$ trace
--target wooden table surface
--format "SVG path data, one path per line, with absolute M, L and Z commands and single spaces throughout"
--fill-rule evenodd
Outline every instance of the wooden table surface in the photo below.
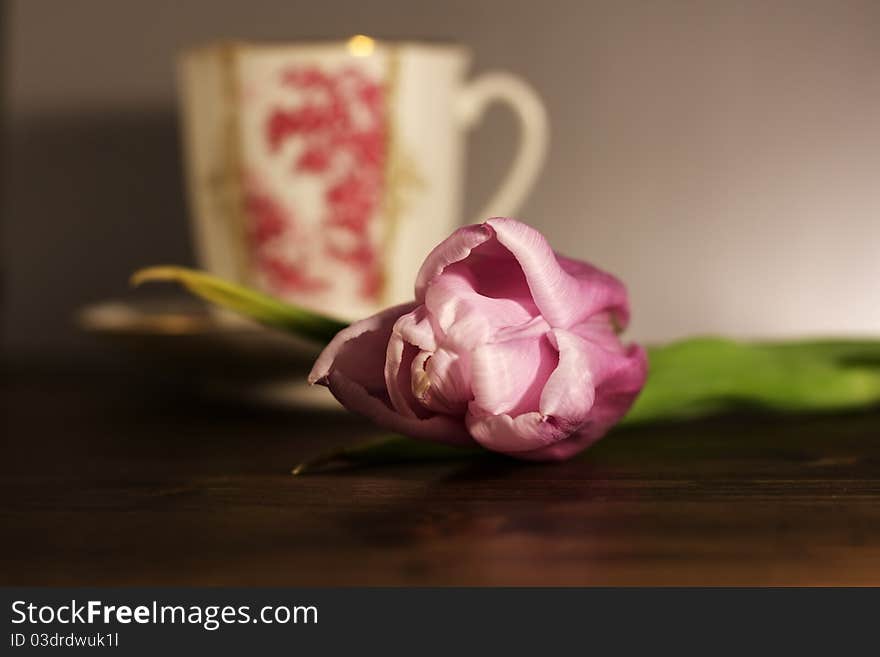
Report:
M 59 372 L 22 370 L 4 378 L 4 445 L 0 468 L 0 529 L 3 585 L 457 585 L 702 584 L 745 585 L 880 584 L 880 414 L 803 418 L 735 418 L 621 433 L 605 440 L 583 458 L 556 465 L 525 465 L 499 458 L 439 463 L 384 465 L 292 477 L 289 469 L 304 457 L 372 436 L 372 428 L 347 415 L 282 412 L 224 404 L 145 384 L 134 372 Z

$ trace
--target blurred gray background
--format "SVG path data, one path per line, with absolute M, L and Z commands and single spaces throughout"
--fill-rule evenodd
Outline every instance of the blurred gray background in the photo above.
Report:
M 553 132 L 547 170 L 520 216 L 544 231 L 557 248 L 611 269 L 629 282 L 634 306 L 633 336 L 657 340 L 700 331 L 750 335 L 855 332 L 880 334 L 880 3 L 875 1 L 627 2 L 336 0 L 209 1 L 30 0 L 6 3 L 3 231 L 3 352 L 14 357 L 98 354 L 100 345 L 75 334 L 70 318 L 81 304 L 129 294 L 126 282 L 130 271 L 147 263 L 192 263 L 181 177 L 175 103 L 174 53 L 185 45 L 221 38 L 290 40 L 345 37 L 358 32 L 380 37 L 437 38 L 463 42 L 475 49 L 475 70 L 507 69 L 527 78 L 546 100 Z M 496 108 L 470 140 L 468 208 L 475 211 L 498 181 L 513 151 L 514 120 Z

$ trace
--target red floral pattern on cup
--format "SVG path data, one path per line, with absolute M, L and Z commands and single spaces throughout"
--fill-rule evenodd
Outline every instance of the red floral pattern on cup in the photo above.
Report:
M 363 300 L 373 302 L 379 300 L 383 280 L 379 242 L 382 233 L 373 226 L 381 209 L 387 151 L 387 133 L 383 86 L 358 68 L 350 67 L 332 73 L 313 66 L 285 68 L 280 82 L 301 92 L 303 100 L 297 107 L 274 106 L 264 121 L 264 137 L 270 153 L 278 155 L 288 140 L 301 140 L 301 146 L 290 176 L 312 175 L 321 178 L 323 201 L 320 224 L 315 231 L 298 236 L 307 243 L 295 248 L 297 226 L 294 213 L 266 192 L 253 177 L 247 182 L 245 203 L 254 267 L 274 292 L 284 295 L 322 291 L 333 285 L 333 281 L 317 277 L 309 271 L 308 258 L 316 253 L 356 272 L 360 283 L 357 292 Z
M 328 287 L 328 281 L 310 275 L 304 265 L 305 261 L 303 250 L 307 250 L 308 245 L 297 241 L 296 225 L 289 213 L 267 193 L 259 188 L 256 182 L 251 179 L 246 183 L 245 210 L 249 219 L 249 240 L 252 246 L 255 263 L 261 274 L 272 289 L 281 291 L 307 293 L 321 291 Z M 296 245 L 296 252 L 290 252 L 290 245 Z

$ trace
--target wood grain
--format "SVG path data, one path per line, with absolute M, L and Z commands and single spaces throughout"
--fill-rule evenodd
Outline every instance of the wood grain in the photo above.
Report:
M 526 465 L 499 458 L 416 465 L 398 464 L 291 477 L 291 465 L 327 449 L 370 438 L 372 428 L 346 415 L 277 412 L 210 402 L 181 389 L 152 384 L 127 371 L 94 373 L 18 371 L 4 381 L 5 442 L 0 470 L 0 530 L 3 585 L 454 585 L 705 584 L 742 585 L 880 584 L 880 414 L 801 418 L 740 417 L 620 433 L 604 441 L 582 458 L 558 465 Z

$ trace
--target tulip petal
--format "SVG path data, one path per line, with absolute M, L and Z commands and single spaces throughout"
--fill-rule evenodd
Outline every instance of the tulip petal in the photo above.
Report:
M 647 351 L 640 345 L 633 344 L 628 346 L 624 352 L 615 358 L 606 358 L 600 380 L 597 376 L 596 401 L 589 417 L 589 421 L 607 429 L 618 422 L 629 411 L 645 384 L 648 371 Z
M 389 308 L 369 317 L 354 323 L 340 331 L 323 350 L 313 366 L 308 378 L 309 383 L 326 385 L 332 370 L 343 370 L 347 377 L 358 383 L 371 393 L 384 394 L 385 390 L 384 369 L 386 348 L 394 325 L 401 316 L 412 311 L 416 304 L 411 302 Z
M 412 376 L 412 364 L 419 352 L 416 347 L 406 342 L 397 332 L 393 332 L 387 344 L 386 359 L 384 366 L 384 376 L 386 387 L 391 404 L 396 411 L 408 417 L 426 416 L 426 412 L 420 405 L 413 393 Z
M 435 415 L 426 419 L 406 417 L 396 412 L 384 401 L 370 394 L 358 383 L 347 378 L 341 371 L 331 371 L 328 378 L 328 386 L 336 399 L 348 409 L 369 419 L 379 426 L 391 431 L 411 437 L 460 446 L 470 446 L 475 444 L 461 420 L 445 415 Z
M 458 355 L 445 349 L 440 349 L 424 358 L 421 363 L 413 362 L 413 381 L 416 382 L 420 377 L 415 370 L 421 366 L 424 385 L 414 384 L 419 390 L 414 390 L 417 397 L 424 406 L 432 411 L 454 415 L 463 416 L 472 397 L 470 382 L 470 364 L 467 357 Z
M 582 311 L 580 295 L 581 291 L 577 280 L 571 276 L 560 266 L 552 249 L 544 236 L 530 226 L 514 220 L 503 218 L 494 218 L 485 222 L 493 228 L 498 242 L 508 249 L 522 268 L 533 298 L 542 315 L 551 326 L 568 326 L 587 314 Z
M 578 428 L 585 420 L 593 405 L 595 397 L 594 376 L 597 371 L 596 354 L 590 352 L 589 346 L 583 339 L 562 329 L 553 329 L 551 339 L 558 351 L 558 364 L 547 380 L 540 397 L 540 411 L 542 415 L 555 418 L 557 425 L 572 431 Z
M 582 426 L 569 436 L 559 442 L 542 447 L 532 451 L 516 453 L 517 457 L 529 460 L 544 461 L 564 460 L 585 449 L 598 440 L 621 419 L 631 408 L 644 384 L 647 374 L 647 354 L 641 346 L 633 345 L 617 356 L 605 351 L 604 364 L 600 365 L 601 383 L 596 387 L 594 403 Z M 604 358 L 594 352 L 587 357 L 595 363 Z
M 623 353 L 625 348 L 617 333 L 618 321 L 609 313 L 600 313 L 568 329 L 572 333 L 584 339 L 589 343 L 597 345 L 612 353 Z
M 472 250 L 492 238 L 492 230 L 482 224 L 465 226 L 458 229 L 434 248 L 428 255 L 419 270 L 415 285 L 415 297 L 417 302 L 423 303 L 428 286 L 438 276 L 450 265 L 463 260 L 469 256 Z
M 555 254 L 544 236 L 528 225 L 509 218 L 492 218 L 483 224 L 464 227 L 456 231 L 431 252 L 419 271 L 416 284 L 416 301 L 424 302 L 431 287 L 439 283 L 453 271 L 460 277 L 470 276 L 469 287 L 483 298 L 513 300 L 521 304 L 533 316 L 539 313 L 554 327 L 568 328 L 598 313 L 611 313 L 619 329 L 624 329 L 630 319 L 626 289 L 617 278 L 586 263 Z
M 417 347 L 423 351 L 433 351 L 437 349 L 436 339 L 432 323 L 425 307 L 420 305 L 411 312 L 401 316 L 394 325 L 393 331 L 398 334 L 407 342 Z
M 616 278 L 592 266 L 555 254 L 544 236 L 533 228 L 516 220 L 505 218 L 493 218 L 485 222 L 494 229 L 497 240 L 512 253 L 522 268 L 535 302 L 541 313 L 551 326 L 566 328 L 596 313 L 612 310 L 623 328 L 628 321 L 628 308 L 625 288 Z
M 526 298 L 525 302 L 508 297 L 493 297 L 485 296 L 475 289 L 475 273 L 458 265 L 452 265 L 430 285 L 425 296 L 425 305 L 428 312 L 434 319 L 435 328 L 443 337 L 444 344 L 459 350 L 471 349 L 490 340 L 494 332 L 504 327 L 517 326 L 530 321 L 537 312 L 535 306 L 528 307 L 528 289 L 523 279 L 521 294 Z M 518 269 L 514 273 L 522 277 Z
M 537 412 L 524 413 L 514 417 L 508 414 L 493 415 L 480 417 L 469 412 L 466 418 L 467 427 L 474 440 L 487 449 L 494 451 L 517 456 L 534 452 L 543 447 L 552 446 L 567 435 L 565 431 L 556 425 L 552 418 L 548 418 Z
M 390 308 L 370 317 L 355 323 L 339 332 L 322 352 L 309 375 L 309 382 L 328 386 L 337 400 L 350 410 L 363 415 L 384 428 L 410 436 L 456 445 L 472 445 L 473 441 L 461 420 L 444 415 L 438 415 L 425 419 L 401 415 L 391 407 L 384 376 L 386 346 L 390 341 L 393 327 L 399 318 L 415 309 L 414 302 Z
M 395 322 L 386 349 L 386 358 L 384 366 L 384 378 L 392 406 L 399 412 L 410 417 L 424 417 L 429 414 L 422 406 L 414 393 L 413 387 L 414 361 L 421 352 L 430 353 L 437 347 L 430 321 L 423 306 L 419 306 L 412 311 L 403 315 Z
M 538 412 L 541 394 L 547 379 L 557 366 L 558 354 L 546 336 L 536 338 L 514 339 L 499 343 L 492 343 L 481 346 L 473 351 L 471 366 L 471 388 L 474 399 L 470 410 L 481 415 L 496 415 L 507 414 L 514 416 L 528 412 Z
M 482 348 L 475 354 L 475 371 L 479 369 L 486 379 L 469 410 L 468 428 L 475 440 L 488 449 L 516 455 L 541 449 L 563 440 L 582 425 L 592 408 L 595 393 L 587 345 L 582 338 L 561 329 L 555 329 L 542 339 L 515 340 Z M 523 361 L 534 367 L 537 357 L 534 351 L 543 346 L 543 367 L 535 367 L 530 390 L 526 396 L 530 409 L 521 404 L 510 405 L 511 387 L 515 390 L 529 377 L 530 371 L 513 371 L 510 362 L 524 369 Z M 474 377 L 475 392 L 478 378 Z
M 558 349 L 558 364 L 549 376 L 540 397 L 540 409 L 536 412 L 503 412 L 490 414 L 478 398 L 470 405 L 466 422 L 471 435 L 484 447 L 530 460 L 560 460 L 569 457 L 602 437 L 631 407 L 644 383 L 647 371 L 646 352 L 639 346 L 609 350 L 567 331 L 555 329 L 547 342 Z M 504 375 L 495 380 L 504 381 Z
M 630 311 L 627 291 L 625 285 L 616 277 L 585 262 L 569 258 L 557 253 L 556 257 L 560 265 L 565 271 L 578 280 L 587 305 L 587 310 L 585 316 L 586 321 L 598 314 L 611 313 L 617 333 L 628 327 L 630 317 Z

